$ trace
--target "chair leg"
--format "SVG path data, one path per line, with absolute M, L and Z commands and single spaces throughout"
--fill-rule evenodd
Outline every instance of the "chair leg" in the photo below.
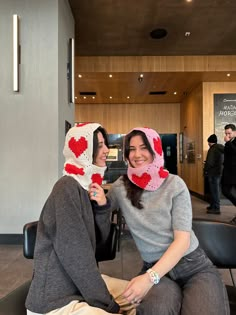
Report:
M 232 269 L 229 269 L 232 281 L 233 285 L 234 286 L 235 286 L 235 282 L 234 277 L 232 271 Z

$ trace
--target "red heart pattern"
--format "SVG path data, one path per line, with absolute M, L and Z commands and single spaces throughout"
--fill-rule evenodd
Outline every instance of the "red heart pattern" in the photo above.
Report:
M 79 168 L 72 164 L 69 164 L 69 163 L 65 165 L 65 170 L 68 174 L 81 175 L 83 176 L 85 173 L 84 174 L 84 170 L 83 168 Z
M 96 183 L 100 185 L 102 185 L 102 183 L 103 177 L 98 173 L 94 173 L 96 174 L 93 174 L 91 178 L 92 182 L 92 183 Z
M 81 127 L 87 125 L 89 123 L 78 123 L 77 122 L 76 127 Z
M 140 176 L 138 176 L 134 174 L 132 176 L 132 181 L 138 186 L 144 189 L 147 186 L 151 179 L 151 177 L 148 173 L 144 173 Z
M 162 178 L 166 178 L 168 176 L 169 172 L 162 167 L 160 167 L 159 172 L 159 176 Z
M 155 151 L 160 155 L 162 155 L 162 148 L 161 139 L 159 138 L 153 138 L 153 142 Z
M 88 148 L 88 144 L 86 138 L 84 137 L 82 137 L 77 140 L 73 137 L 69 140 L 68 145 L 71 151 L 75 154 L 76 158 L 77 158 Z

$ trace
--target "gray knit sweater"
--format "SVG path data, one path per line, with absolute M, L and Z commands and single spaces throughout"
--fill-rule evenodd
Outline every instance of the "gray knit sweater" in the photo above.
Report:
M 155 191 L 143 191 L 141 199 L 144 207 L 143 209 L 136 209 L 126 197 L 126 190 L 121 177 L 113 184 L 107 195 L 112 209 L 120 207 L 139 251 L 144 261 L 149 262 L 155 262 L 161 257 L 173 241 L 174 239 L 174 230 L 189 231 L 190 233 L 190 246 L 188 250 L 185 254 L 186 255 L 196 249 L 198 245 L 198 241 L 192 229 L 192 207 L 189 192 L 186 185 L 182 179 L 176 175 L 169 174 L 161 186 Z
M 46 313 L 52 310 L 63 307 L 73 300 L 86 301 L 89 305 L 103 309 L 111 313 L 118 313 L 119 308 L 108 291 L 99 271 L 97 265 L 95 258 L 95 249 L 96 245 L 94 221 L 104 237 L 108 234 L 110 225 L 108 212 L 101 207 L 94 213 L 88 196 L 88 192 L 81 187 L 76 180 L 69 176 L 63 176 L 55 185 L 43 208 L 39 221 L 35 251 L 34 256 L 34 274 L 26 302 L 26 308 L 37 313 Z

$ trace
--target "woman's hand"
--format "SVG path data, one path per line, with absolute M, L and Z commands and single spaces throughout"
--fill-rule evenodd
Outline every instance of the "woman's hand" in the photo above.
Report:
M 98 204 L 100 206 L 106 205 L 107 201 L 104 191 L 102 187 L 96 183 L 92 183 L 90 186 L 89 190 L 89 194 L 90 200 L 95 200 Z
M 127 286 L 123 294 L 123 295 L 129 302 L 133 304 L 137 304 L 141 303 L 141 302 L 153 285 L 153 284 L 150 280 L 150 278 L 148 274 L 146 272 L 145 274 L 138 276 L 132 279 Z

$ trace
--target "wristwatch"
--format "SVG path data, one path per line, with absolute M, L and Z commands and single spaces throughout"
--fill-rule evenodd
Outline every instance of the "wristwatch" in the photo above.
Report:
M 158 284 L 160 281 L 160 277 L 158 273 L 152 269 L 151 268 L 147 270 L 148 275 L 149 273 L 150 281 L 154 284 Z

